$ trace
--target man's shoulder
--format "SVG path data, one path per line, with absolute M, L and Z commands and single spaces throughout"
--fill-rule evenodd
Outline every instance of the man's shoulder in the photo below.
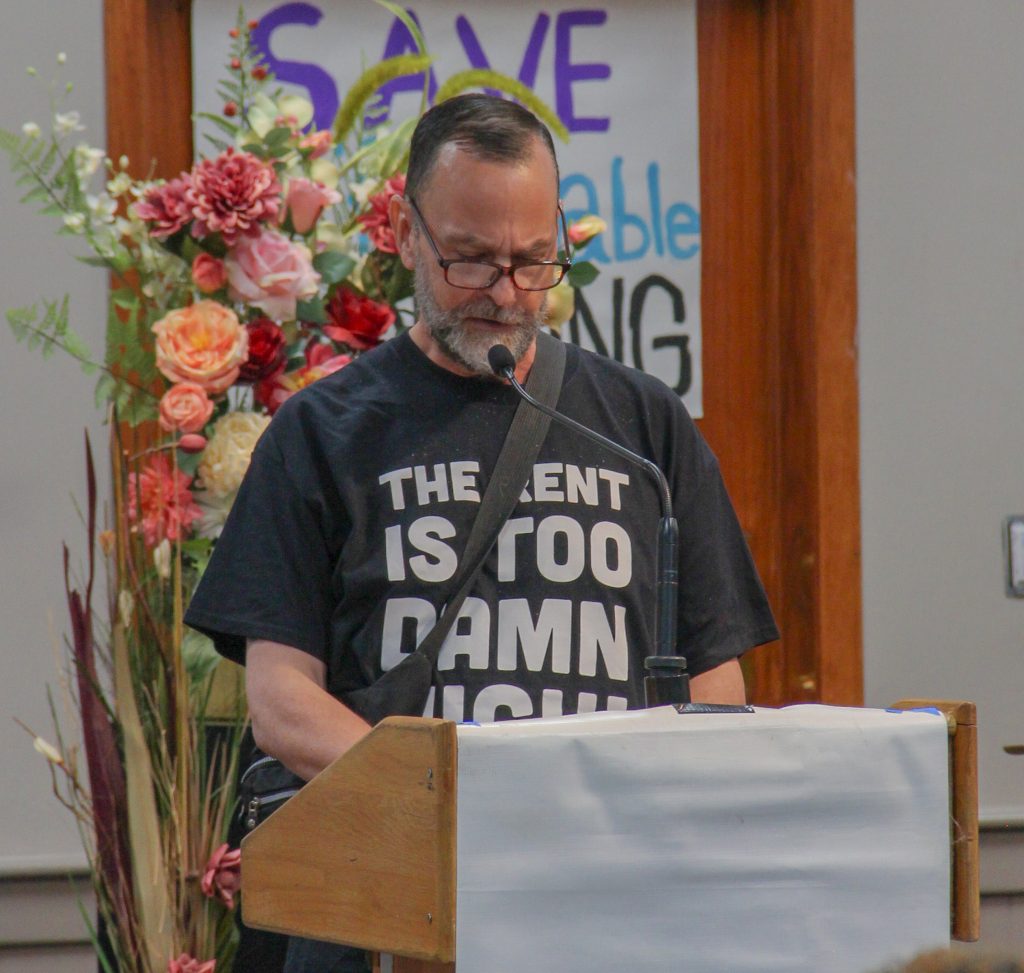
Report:
M 616 390 L 640 397 L 653 403 L 660 403 L 666 408 L 685 411 L 682 401 L 677 393 L 657 377 L 607 356 L 567 342 L 568 356 L 567 378 L 571 378 L 577 373 L 585 383 L 592 384 L 607 392 Z

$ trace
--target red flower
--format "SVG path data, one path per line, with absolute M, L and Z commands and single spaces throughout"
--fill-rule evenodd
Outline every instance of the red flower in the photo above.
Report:
M 346 286 L 341 286 L 335 291 L 326 308 L 331 323 L 323 326 L 322 331 L 327 337 L 360 350 L 372 348 L 381 343 L 381 335 L 395 322 L 395 312 L 389 305 L 376 302 Z
M 241 853 L 240 849 L 229 850 L 229 845 L 224 843 L 214 851 L 207 863 L 201 882 L 201 888 L 204 895 L 211 898 L 218 897 L 230 910 L 234 905 L 234 895 L 241 885 L 240 866 Z
M 271 224 L 277 221 L 281 207 L 281 188 L 273 168 L 249 153 L 239 152 L 230 147 L 215 159 L 202 161 L 193 168 L 186 196 L 195 220 L 191 233 L 198 238 L 219 232 L 228 246 L 232 246 L 240 236 L 258 234 L 261 222 Z
M 335 353 L 332 344 L 311 342 L 307 346 L 305 355 L 307 362 L 306 366 L 286 375 L 279 374 L 256 385 L 254 389 L 254 396 L 257 402 L 268 410 L 272 416 L 282 404 L 296 392 L 318 380 L 339 370 L 349 364 L 353 360 L 351 355 Z
M 154 547 L 166 538 L 171 541 L 180 540 L 202 513 L 189 490 L 192 478 L 173 468 L 168 457 L 160 452 L 150 458 L 141 472 L 128 475 L 128 519 L 133 522 L 141 519 L 144 538 L 147 546 Z
M 247 324 L 248 338 L 248 358 L 240 370 L 238 382 L 253 383 L 273 378 L 283 370 L 286 362 L 285 351 L 286 340 L 281 327 L 269 318 L 260 317 Z
M 370 197 L 369 202 L 370 210 L 358 218 L 372 245 L 383 253 L 397 253 L 397 245 L 388 213 L 390 201 L 394 194 L 404 194 L 406 177 L 400 173 L 389 179 L 382 191 Z
M 175 959 L 169 960 L 167 969 L 167 973 L 214 973 L 215 970 L 216 960 L 210 960 L 202 964 L 196 959 L 188 954 L 182 953 Z
M 134 207 L 136 215 L 141 219 L 152 224 L 150 231 L 151 235 L 157 238 L 166 238 L 179 231 L 191 221 L 193 215 L 191 206 L 187 199 L 187 193 L 191 185 L 190 174 L 182 173 L 179 177 L 163 184 L 150 187 Z

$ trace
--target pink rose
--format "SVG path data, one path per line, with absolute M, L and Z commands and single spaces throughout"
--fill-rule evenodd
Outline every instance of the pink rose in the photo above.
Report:
M 313 269 L 310 251 L 301 244 L 293 243 L 281 234 L 273 231 L 264 231 L 255 237 L 242 237 L 229 253 L 226 259 L 229 293 L 233 300 L 243 302 L 260 309 L 268 316 L 278 321 L 295 319 L 297 301 L 315 296 L 320 280 L 319 274 Z
M 194 382 L 211 394 L 223 392 L 234 383 L 247 356 L 248 334 L 232 310 L 212 300 L 204 300 L 190 306 L 170 311 L 151 328 L 156 335 L 156 357 L 158 369 L 173 382 Z
M 168 962 L 167 973 L 214 973 L 215 970 L 216 960 L 210 960 L 202 964 L 196 959 L 188 954 L 182 953 L 176 959 L 172 959 Z
M 214 159 L 203 161 L 194 166 L 186 196 L 195 221 L 192 230 L 193 236 L 200 238 L 213 233 L 219 233 L 230 247 L 242 235 L 254 235 L 260 231 L 259 223 L 276 223 L 281 207 L 280 186 L 273 166 L 248 153 L 236 151 L 231 146 Z
M 227 908 L 234 908 L 234 895 L 241 885 L 240 866 L 241 853 L 240 849 L 229 850 L 229 845 L 224 843 L 214 851 L 207 864 L 201 882 L 201 890 L 205 896 L 219 898 Z
M 302 177 L 293 179 L 289 182 L 286 200 L 286 207 L 295 231 L 300 234 L 305 234 L 314 228 L 326 206 L 336 204 L 342 200 L 338 192 L 319 183 Z
M 212 294 L 224 287 L 227 279 L 226 272 L 223 261 L 205 252 L 200 252 L 193 260 L 191 271 L 193 283 L 203 294 Z
M 594 237 L 606 231 L 607 225 L 603 219 L 593 214 L 588 214 L 573 223 L 567 230 L 568 239 L 573 246 L 578 247 L 588 242 Z
M 315 159 L 320 158 L 329 150 L 332 140 L 331 132 L 328 130 L 320 130 L 322 131 L 311 132 L 299 141 L 299 148 L 310 152 L 309 159 Z
M 214 406 L 203 387 L 193 382 L 180 382 L 171 386 L 161 399 L 159 410 L 159 426 L 167 432 L 198 433 L 210 419 Z

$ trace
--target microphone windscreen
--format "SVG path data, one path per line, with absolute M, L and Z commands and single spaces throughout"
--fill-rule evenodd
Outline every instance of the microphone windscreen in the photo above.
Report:
M 498 375 L 502 375 L 508 368 L 515 369 L 515 360 L 512 354 L 508 348 L 501 344 L 495 344 L 489 349 L 487 354 L 488 362 L 493 372 Z

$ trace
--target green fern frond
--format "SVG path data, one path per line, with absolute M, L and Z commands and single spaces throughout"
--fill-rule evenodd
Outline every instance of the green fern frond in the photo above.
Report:
M 415 55 L 409 54 L 386 59 L 363 73 L 350 89 L 336 116 L 332 129 L 334 141 L 340 142 L 347 136 L 361 116 L 368 101 L 381 86 L 399 77 L 423 72 L 429 69 L 433 59 L 429 56 L 420 54 Z
M 24 138 L 8 130 L 0 128 L 0 150 L 4 151 L 14 156 L 20 155 L 23 139 Z
M 454 74 L 445 81 L 438 90 L 435 99 L 435 105 L 468 90 L 479 88 L 494 88 L 512 96 L 539 117 L 562 142 L 569 142 L 569 132 L 551 108 L 530 89 L 525 85 L 511 77 L 488 69 L 471 69 Z

